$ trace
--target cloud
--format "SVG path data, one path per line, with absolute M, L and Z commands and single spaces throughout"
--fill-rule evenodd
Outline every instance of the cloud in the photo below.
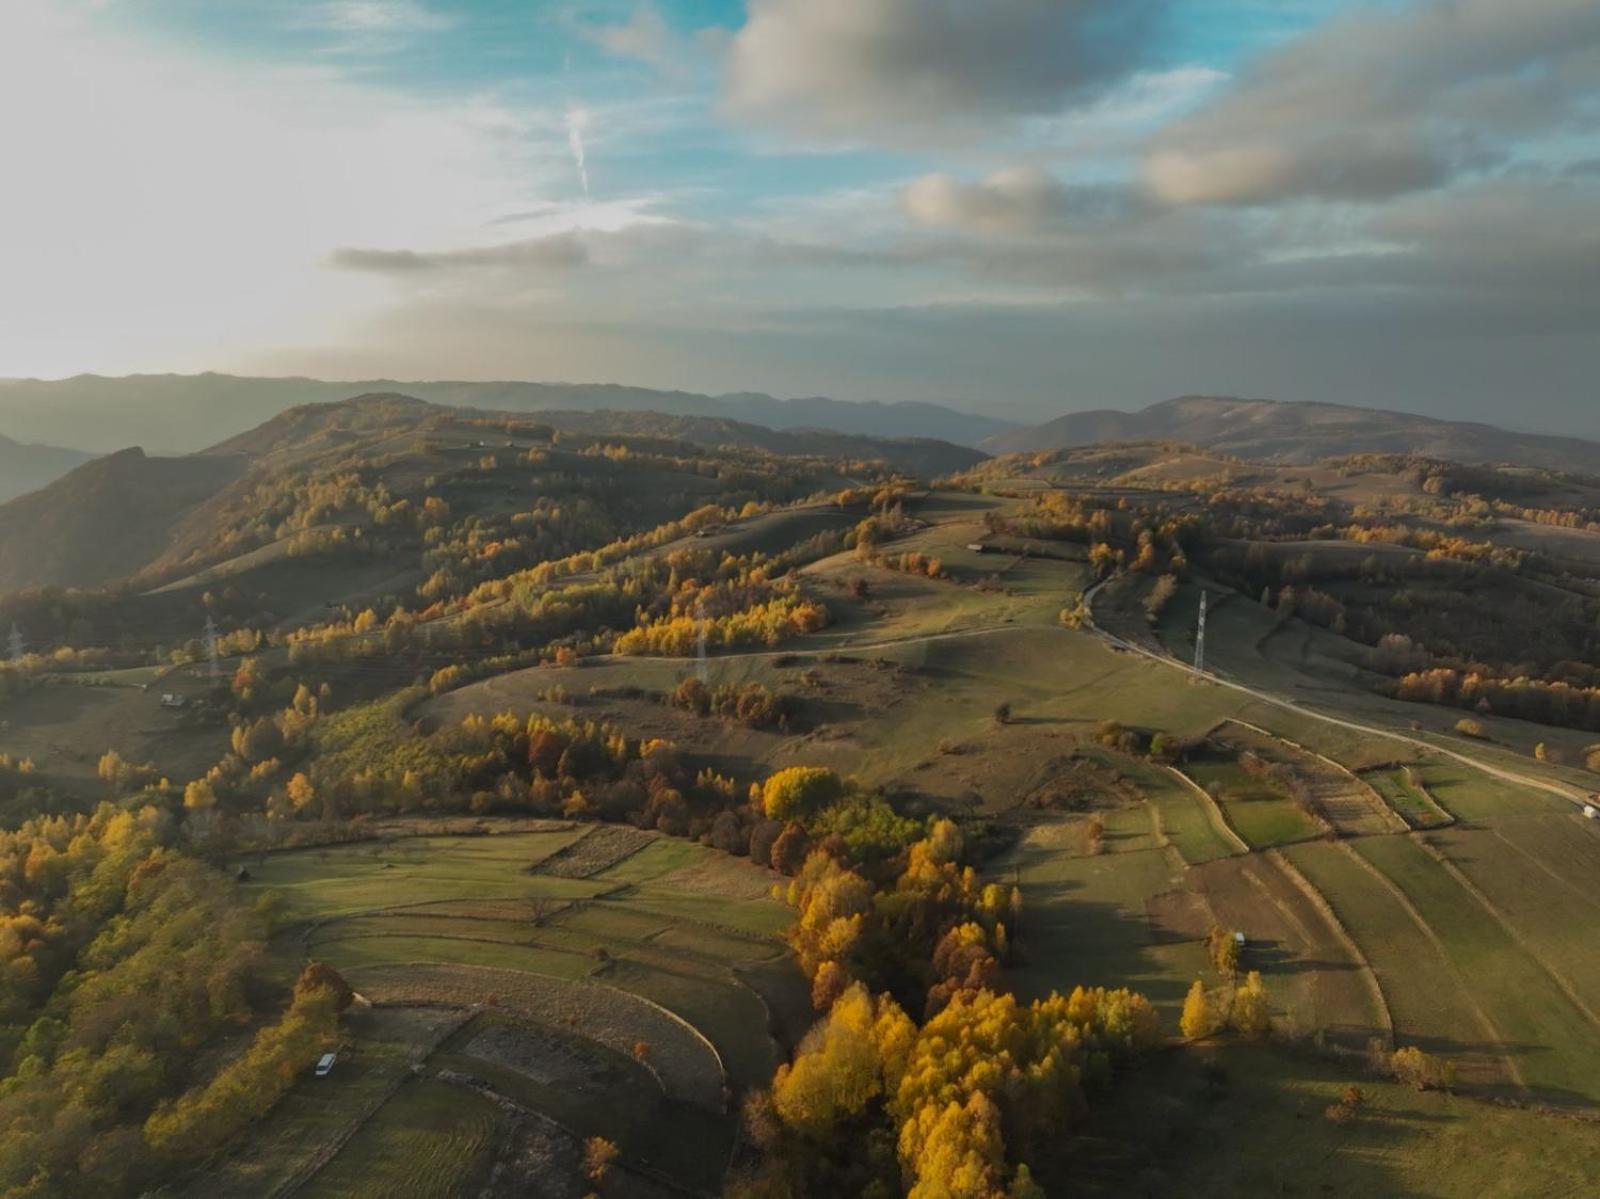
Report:
M 1165 6 L 1156 0 L 988 0 L 984 3 L 953 3 L 948 0 L 750 0 L 747 22 L 731 41 L 724 101 L 729 112 L 742 119 L 771 126 L 796 137 L 852 144 L 879 140 L 896 144 L 991 133 L 993 119 L 1054 112 L 1089 96 L 1131 70 L 1145 45 L 1153 16 Z
M 328 264 L 336 269 L 402 276 L 457 270 L 500 270 L 537 271 L 566 270 L 583 265 L 588 259 L 588 252 L 577 234 L 570 232 L 491 246 L 426 253 L 405 249 L 391 250 L 339 247 L 328 257 Z
M 642 4 L 634 10 L 628 21 L 621 24 L 597 26 L 585 32 L 592 41 L 613 56 L 642 62 L 665 74 L 675 73 L 681 65 L 677 40 L 655 4 Z
M 388 289 L 372 277 L 327 271 L 321 263 L 340 245 L 453 245 L 471 242 L 495 215 L 527 208 L 563 166 L 558 113 L 538 120 L 485 98 L 420 97 L 335 72 L 206 57 L 114 31 L 125 27 L 42 0 L 3 0 L 0 4 L 0 143 L 5 146 L 6 184 L 0 200 L 0 254 L 8 284 L 0 290 L 0 373 L 45 375 L 85 370 L 206 369 L 257 346 L 337 338 L 348 319 L 382 302 Z
M 1068 187 L 1038 166 L 1021 166 L 998 171 L 979 181 L 964 181 L 943 173 L 923 176 L 901 190 L 901 210 L 917 226 L 1011 235 L 1034 233 L 1069 220 L 1082 222 L 1125 217 L 1131 207 L 1142 206 L 1129 189 L 1113 183 Z
M 1170 203 L 1256 205 L 1309 196 L 1334 200 L 1375 200 L 1425 189 L 1527 152 L 1529 139 L 1550 139 L 1579 126 L 1600 82 L 1600 6 L 1589 0 L 1428 0 L 1408 7 L 1364 9 L 1333 20 L 1279 49 L 1268 52 L 1211 102 L 1156 134 L 1143 164 L 1143 178 L 1156 196 Z

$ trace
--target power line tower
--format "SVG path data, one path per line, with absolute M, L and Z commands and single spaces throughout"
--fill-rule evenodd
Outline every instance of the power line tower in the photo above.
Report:
M 26 645 L 17 623 L 11 625 L 8 641 L 8 655 L 10 660 L 14 662 L 20 662 L 26 651 Z
M 213 617 L 208 613 L 205 626 L 206 647 L 209 660 L 209 671 L 211 682 L 216 683 L 220 677 L 220 667 L 217 630 Z
M 1200 602 L 1196 640 L 1196 647 L 1194 668 L 1197 673 L 1205 673 L 1205 649 L 1208 609 L 1208 593 L 1203 589 Z

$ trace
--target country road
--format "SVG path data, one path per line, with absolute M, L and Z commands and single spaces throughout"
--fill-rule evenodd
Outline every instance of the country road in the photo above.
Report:
M 1109 583 L 1109 579 L 1097 583 L 1084 594 L 1084 603 L 1088 618 L 1087 629 L 1115 647 L 1177 670 L 1193 678 L 1238 692 L 1258 701 L 1337 727 L 1367 735 L 1383 737 L 1448 758 L 1504 782 L 1540 790 L 1565 800 L 1581 808 L 1590 802 L 1590 795 L 1575 787 L 1519 773 L 1425 739 L 1317 711 L 1287 698 L 1222 677 L 1211 671 L 1196 671 L 1194 667 L 1168 655 L 1161 654 L 1126 640 L 1099 627 L 1094 619 L 1093 602 L 1096 595 Z

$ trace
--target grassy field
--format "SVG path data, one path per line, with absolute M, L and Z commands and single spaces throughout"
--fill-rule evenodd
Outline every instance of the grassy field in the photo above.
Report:
M 1070 990 L 1075 985 L 1132 986 L 1150 996 L 1174 1026 L 1188 985 L 1206 963 L 1202 940 L 1211 921 L 1202 901 L 1183 889 L 1183 861 L 1156 843 L 1147 811 L 1140 805 L 1098 814 L 1105 824 L 1104 852 L 1090 853 L 1085 838 L 1086 818 L 1049 815 L 1034 822 L 1014 849 L 993 865 L 995 878 L 1014 879 L 1023 892 L 1024 912 L 1020 936 L 1021 962 L 1010 974 L 1019 994 L 1028 999 Z
M 1363 772 L 1362 777 L 1411 827 L 1423 829 L 1436 827 L 1449 823 L 1449 815 L 1423 789 L 1416 786 L 1408 779 L 1405 768 L 1387 767 Z
M 1501 1046 L 1449 957 L 1410 914 L 1404 901 L 1381 883 L 1348 846 L 1317 843 L 1289 848 L 1284 854 L 1319 889 L 1372 966 L 1393 1019 L 1397 1043 L 1414 1044 L 1457 1061 L 1463 1082 L 1495 1088 L 1509 1088 L 1513 1080 Z
M 1203 789 L 1220 788 L 1219 804 L 1234 829 L 1254 848 L 1264 848 L 1311 839 L 1321 834 L 1320 828 L 1279 785 L 1269 779 L 1252 777 L 1232 761 L 1218 757 L 1203 757 L 1185 764 L 1184 771 Z
M 627 1159 L 704 1189 L 715 1186 L 734 1135 L 727 1091 L 766 1083 L 781 1057 L 773 995 L 790 1007 L 804 1001 L 804 985 L 774 935 L 789 919 L 786 908 L 769 897 L 771 873 L 695 844 L 627 831 L 555 823 L 540 828 L 475 836 L 434 835 L 271 854 L 250 861 L 250 891 L 276 895 L 291 929 L 279 940 L 284 954 L 321 957 L 343 972 L 383 1018 L 419 1002 L 439 1011 L 490 1010 L 534 1043 L 526 1070 L 478 1054 L 470 1025 L 429 1062 L 490 1081 L 499 1091 L 572 1127 L 612 1133 Z M 441 1123 L 437 1135 L 410 1139 L 406 1130 L 442 1099 L 435 1083 L 407 1085 L 315 1178 L 332 1195 L 367 1175 L 374 1156 L 394 1155 L 398 1173 L 375 1173 L 367 1195 L 407 1177 L 405 1194 L 454 1194 L 478 1165 L 480 1142 L 494 1132 L 471 1114 L 477 1098 L 462 1091 L 461 1120 Z M 334 1079 L 303 1083 L 262 1128 L 268 1140 L 313 1146 L 360 1109 L 360 1071 L 338 1072 Z M 297 1131 L 295 1112 L 331 1080 L 350 1090 L 352 1100 L 328 1106 L 326 1121 Z M 570 1067 L 580 1061 L 563 1089 L 543 1073 L 551 1061 Z M 358 1031 L 352 1052 L 382 1061 L 379 1044 Z M 744 969 L 762 973 L 759 988 L 743 980 Z
M 1589 1194 L 1600 1171 L 1600 1126 L 1439 1093 L 1420 1093 L 1311 1059 L 1243 1046 L 1206 1047 L 1170 1052 L 1134 1074 L 1096 1102 L 1091 1120 L 1061 1148 L 1062 1172 L 1039 1177 L 1049 1194 L 1053 1182 L 1085 1196 L 1235 1196 L 1245 1195 L 1424 1196 L 1434 1199 L 1519 1199 L 1523 1196 L 1577 1196 Z M 1349 1084 L 1359 1085 L 1367 1101 L 1351 1124 L 1337 1126 L 1323 1115 Z
M 1410 837 L 1370 838 L 1356 844 L 1355 849 L 1401 889 L 1442 942 L 1458 974 L 1465 978 L 1527 1084 L 1548 1099 L 1580 1103 L 1600 1100 L 1600 1029 L 1579 1011 L 1518 938 Z
M 492 1101 L 463 1088 L 425 1079 L 405 1083 L 299 1193 L 313 1199 L 449 1199 L 469 1192 L 474 1181 L 481 1182 L 489 1165 L 500 1116 Z

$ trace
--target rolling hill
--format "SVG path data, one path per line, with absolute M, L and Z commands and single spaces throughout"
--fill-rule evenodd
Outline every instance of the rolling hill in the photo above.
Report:
M 92 455 L 80 451 L 39 444 L 21 444 L 0 434 L 0 503 L 43 487 L 90 459 Z
M 174 523 L 235 480 L 244 471 L 244 460 L 235 456 L 156 458 L 135 447 L 89 461 L 43 488 L 0 505 L 0 591 L 43 585 L 86 585 L 106 582 L 136 571 L 164 549 Z
M 1302 462 L 1357 453 L 1409 453 L 1464 462 L 1507 462 L 1567 471 L 1591 472 L 1600 460 L 1600 443 L 1574 438 L 1518 433 L 1478 423 L 1447 421 L 1417 415 L 1337 405 L 1187 395 L 1134 412 L 1095 410 L 1068 414 L 1032 428 L 1008 430 L 980 441 L 980 448 L 992 454 L 1058 449 L 1109 441 L 1182 441 L 1257 461 Z
M 507 455 L 506 412 L 454 408 L 399 394 L 372 394 L 334 402 L 298 406 L 194 455 L 160 458 L 132 448 L 87 462 L 42 490 L 0 505 L 0 593 L 44 585 L 93 586 L 137 575 L 143 587 L 168 583 L 237 555 L 270 556 L 297 535 L 330 535 L 349 520 L 336 503 L 312 499 L 289 507 L 308 514 L 292 523 L 263 509 L 264 498 L 340 491 L 356 481 L 420 502 L 431 478 L 454 490 L 453 502 L 505 515 L 541 500 L 537 495 L 517 494 L 510 479 L 486 485 L 482 469 L 463 471 L 485 458 L 514 474 L 514 459 L 533 444 L 524 436 Z M 708 453 L 734 468 L 776 457 L 828 468 L 841 485 L 866 463 L 925 478 L 970 468 L 984 457 L 977 451 L 930 439 L 880 439 L 818 431 L 777 431 L 723 417 L 691 417 L 642 412 L 555 412 L 540 415 L 536 425 L 581 439 L 618 438 L 635 450 L 687 457 Z M 605 485 L 635 492 L 633 503 L 647 505 L 660 482 L 647 467 L 617 467 Z M 575 471 L 592 474 L 595 461 L 573 455 Z
M 114 378 L 86 375 L 60 380 L 0 380 L 0 431 L 19 439 L 78 444 L 105 453 L 133 444 L 153 445 L 163 453 L 192 453 L 243 432 L 293 407 L 341 400 L 362 394 L 401 393 L 443 405 L 528 413 L 569 410 L 649 411 L 678 416 L 732 419 L 780 430 L 825 429 L 856 436 L 901 437 L 909 431 L 967 446 L 1013 427 L 1007 422 L 930 403 L 855 403 L 819 397 L 780 399 L 759 392 L 717 396 L 605 384 L 367 380 L 344 382 L 297 378 L 242 377 L 210 373 L 199 375 L 149 375 Z M 163 430 L 158 442 L 152 438 L 153 429 Z

